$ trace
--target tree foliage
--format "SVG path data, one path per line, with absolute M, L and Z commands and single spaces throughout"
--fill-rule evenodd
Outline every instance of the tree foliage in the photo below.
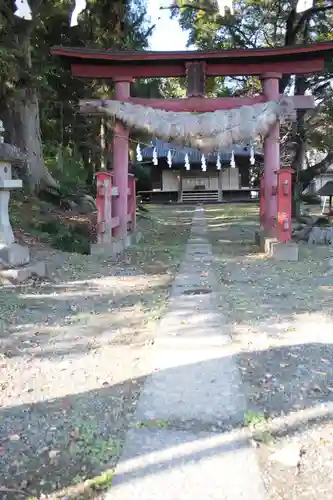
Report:
M 209 50 L 287 46 L 298 44 L 306 44 L 333 39 L 333 3 L 315 2 L 311 8 L 299 13 L 296 8 L 298 3 L 293 0 L 239 0 L 234 3 L 234 12 L 221 15 L 216 8 L 216 3 L 209 0 L 195 1 L 187 1 L 179 0 L 170 6 L 171 15 L 178 18 L 181 27 L 189 32 L 188 46 L 193 44 L 200 49 Z M 297 173 L 297 178 L 301 185 L 300 190 L 304 189 L 315 175 L 326 170 L 333 160 L 333 141 L 331 131 L 333 124 L 333 94 L 331 82 L 333 74 L 333 67 L 328 65 L 324 73 L 307 76 L 292 76 L 284 75 L 281 81 L 281 92 L 302 95 L 311 93 L 316 98 L 317 110 L 305 115 L 303 111 L 298 111 L 296 124 L 281 133 L 283 163 L 294 168 Z M 258 78 L 250 77 L 223 80 L 223 85 L 228 87 L 233 95 L 254 95 L 260 91 L 260 83 Z M 315 149 L 323 152 L 327 155 L 321 161 L 311 165 L 306 164 L 307 153 Z M 304 165 L 310 167 L 307 171 L 303 171 Z
M 28 176 L 34 186 L 40 188 L 40 182 L 57 189 L 58 184 L 52 181 L 49 170 L 57 177 L 62 177 L 64 169 L 72 170 L 71 176 L 79 177 L 82 184 L 87 180 L 91 183 L 95 169 L 100 166 L 101 157 L 111 144 L 110 137 L 106 137 L 103 146 L 101 139 L 101 117 L 85 117 L 78 113 L 77 103 L 80 98 L 103 98 L 112 94 L 113 90 L 111 81 L 92 81 L 71 78 L 70 68 L 60 60 L 50 55 L 50 47 L 57 45 L 91 47 L 107 49 L 142 49 L 147 47 L 149 34 L 153 28 L 147 17 L 145 0 L 90 0 L 81 15 L 77 26 L 70 28 L 70 14 L 73 4 L 72 0 L 28 0 L 32 13 L 32 21 L 24 20 L 14 15 L 15 1 L 0 1 L 0 111 L 6 130 L 5 139 L 20 147 L 28 156 Z M 141 82 L 136 84 L 137 92 L 154 92 L 158 92 L 158 82 Z M 35 118 L 32 124 L 33 113 Z

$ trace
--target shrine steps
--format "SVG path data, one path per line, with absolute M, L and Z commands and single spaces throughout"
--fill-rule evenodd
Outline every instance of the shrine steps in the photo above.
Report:
M 217 190 L 215 191 L 183 191 L 182 196 L 182 203 L 196 204 L 197 203 L 216 203 L 219 201 L 218 192 Z

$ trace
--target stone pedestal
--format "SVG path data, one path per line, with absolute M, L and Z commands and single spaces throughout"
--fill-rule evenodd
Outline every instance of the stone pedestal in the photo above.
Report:
M 0 243 L 0 266 L 2 265 L 3 268 L 7 268 L 21 266 L 29 263 L 30 261 L 29 248 L 15 243 L 10 244 L 12 245 L 7 245 Z

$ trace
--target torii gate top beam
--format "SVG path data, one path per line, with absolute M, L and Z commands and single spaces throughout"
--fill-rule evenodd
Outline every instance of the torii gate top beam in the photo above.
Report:
M 286 74 L 308 74 L 323 71 L 326 59 L 332 57 L 333 51 L 333 42 L 328 41 L 305 46 L 297 45 L 288 47 L 215 51 L 182 51 L 172 52 L 138 51 L 116 51 L 58 46 L 51 49 L 51 53 L 66 59 L 71 63 L 73 76 L 92 78 L 111 78 L 119 76 L 138 78 L 161 77 L 183 77 L 187 75 L 188 68 L 195 63 L 199 65 L 199 73 L 203 73 L 208 76 L 237 76 L 260 75 L 264 73 L 271 72 Z

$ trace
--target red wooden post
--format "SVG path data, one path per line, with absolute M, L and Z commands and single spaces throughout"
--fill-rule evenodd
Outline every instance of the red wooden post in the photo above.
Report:
M 260 193 L 259 191 L 260 197 L 260 229 L 264 229 L 265 225 L 265 191 L 264 187 L 265 187 L 264 175 L 263 173 L 260 179 Z
M 97 217 L 97 242 L 102 244 L 107 243 L 111 243 L 112 239 L 112 173 L 105 171 L 96 172 L 96 195 Z
M 264 140 L 264 162 L 265 196 L 265 212 L 264 229 L 267 234 L 275 235 L 276 229 L 277 206 L 276 193 L 277 180 L 276 175 L 280 167 L 280 145 L 279 141 L 280 131 L 279 121 L 275 123 L 267 135 Z M 279 92 L 279 81 L 282 75 L 278 73 L 266 73 L 261 76 L 265 97 L 269 100 L 278 100 L 280 95 Z
M 119 217 L 119 225 L 114 228 L 114 235 L 120 239 L 124 239 L 127 234 L 127 214 L 128 192 L 128 172 L 129 150 L 129 146 L 128 142 L 129 138 L 129 131 L 120 122 L 116 122 L 114 130 L 113 151 L 114 184 L 118 189 L 118 195 L 115 201 L 115 216 Z M 115 98 L 120 101 L 126 101 L 130 95 L 130 84 L 133 80 L 132 78 L 124 77 L 114 78 L 115 86 Z
M 292 215 L 292 176 L 293 170 L 288 168 L 282 169 L 277 172 L 277 234 L 276 234 L 278 241 L 283 242 L 290 241 L 292 236 L 292 225 L 291 221 Z

